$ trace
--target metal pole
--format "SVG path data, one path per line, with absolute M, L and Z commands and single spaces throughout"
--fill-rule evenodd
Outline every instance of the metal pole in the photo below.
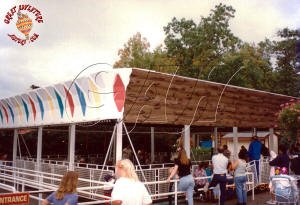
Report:
M 37 171 L 41 172 L 41 164 L 42 148 L 42 129 L 43 129 L 42 127 L 38 127 L 38 134 L 37 139 L 38 137 L 37 146 Z M 38 180 L 39 180 L 39 184 L 42 184 L 43 180 L 41 175 Z M 42 193 L 39 193 L 39 198 L 43 198 Z M 39 199 L 38 204 L 41 205 L 42 200 L 41 202 Z M 40 173 L 39 174 L 40 176 Z
M 116 163 L 117 161 L 122 159 L 122 120 L 119 119 L 117 123 L 117 129 L 116 144 Z
M 69 168 L 70 171 L 74 171 L 75 155 L 75 132 L 76 124 L 70 124 L 69 127 L 69 139 L 68 146 L 69 144 L 68 151 Z
M 190 160 L 190 127 L 189 125 L 185 125 L 184 128 L 184 147 L 186 151 L 187 156 Z
M 17 152 L 17 146 L 18 134 L 18 130 L 16 129 L 14 129 L 14 133 L 13 146 L 13 166 L 16 167 Z
M 151 162 L 152 164 L 155 160 L 155 155 L 154 154 L 155 150 L 155 146 L 153 145 L 155 145 L 154 140 L 154 127 L 151 127 Z
M 216 127 L 214 127 L 214 153 L 217 153 L 218 143 L 218 128 Z
M 14 133 L 13 146 L 13 168 L 14 168 L 18 165 L 16 163 L 17 157 L 17 150 L 18 134 L 18 130 L 16 129 L 14 129 Z M 16 189 L 16 172 L 14 169 L 13 175 L 14 186 Z
M 238 155 L 238 129 L 237 127 L 233 127 L 233 155 L 234 159 L 237 159 Z
M 41 159 L 42 153 L 42 132 L 43 128 L 42 127 L 38 127 L 38 134 L 37 139 L 38 137 L 37 146 L 37 171 L 41 171 L 40 168 Z

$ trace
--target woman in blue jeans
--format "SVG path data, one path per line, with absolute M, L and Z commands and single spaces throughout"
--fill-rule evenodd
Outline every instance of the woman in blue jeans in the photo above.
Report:
M 247 201 L 246 180 L 247 182 L 246 171 L 246 161 L 247 157 L 245 153 L 241 152 L 240 151 L 238 155 L 239 159 L 234 162 L 233 161 L 232 168 L 235 169 L 234 176 L 234 180 L 236 188 L 236 192 L 238 201 L 238 205 L 246 205 Z
M 170 175 L 167 180 L 168 181 L 170 181 L 177 172 L 178 170 L 179 181 L 178 190 L 181 191 L 186 191 L 187 196 L 188 200 L 188 205 L 193 205 L 193 192 L 195 184 L 193 176 L 191 174 L 191 163 L 189 159 L 187 158 L 186 151 L 185 152 L 184 148 L 179 148 L 178 154 L 178 158 L 176 159 L 175 160 L 175 165 Z

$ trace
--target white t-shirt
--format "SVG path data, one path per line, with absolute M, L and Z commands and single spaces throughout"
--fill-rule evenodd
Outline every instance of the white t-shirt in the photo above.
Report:
M 144 205 L 151 204 L 152 202 L 151 196 L 149 194 L 144 184 L 139 181 L 135 181 L 127 178 L 121 177 L 116 182 L 113 189 L 111 196 L 112 201 L 118 200 L 122 200 L 122 205 Z
M 221 153 L 220 153 L 216 155 L 215 155 L 212 157 L 213 171 L 214 174 L 226 174 L 227 172 L 228 158 L 226 157 Z

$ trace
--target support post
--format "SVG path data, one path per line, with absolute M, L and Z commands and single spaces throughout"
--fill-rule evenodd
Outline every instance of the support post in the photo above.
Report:
M 16 129 L 14 129 L 14 133 L 13 144 L 13 164 L 14 168 L 16 166 L 17 152 L 17 148 L 18 134 L 18 130 Z
M 184 128 L 184 148 L 186 152 L 188 158 L 190 159 L 190 127 L 189 125 L 185 125 Z
M 193 133 L 192 135 L 192 139 L 193 147 L 197 147 L 196 136 L 197 135 Z
M 69 132 L 68 149 L 68 153 L 69 169 L 70 171 L 74 171 L 75 155 L 75 138 L 76 124 L 70 124 L 69 127 Z
M 274 128 L 270 128 L 269 131 L 269 140 L 268 138 L 269 144 L 269 148 L 270 152 L 271 150 L 276 152 L 277 154 L 278 152 L 278 139 L 276 135 L 274 135 Z
M 16 129 L 14 129 L 13 145 L 13 167 L 16 167 L 17 154 L 17 150 L 18 136 L 18 130 Z M 14 189 L 15 187 L 17 191 L 18 189 L 18 184 L 16 182 L 16 173 L 14 170 L 13 175 L 13 177 L 14 181 L 13 179 Z
M 238 129 L 237 127 L 233 127 L 233 155 L 234 159 L 237 159 L 238 157 Z
M 217 153 L 218 143 L 218 128 L 216 127 L 214 127 L 214 153 Z
M 252 132 L 252 136 L 257 136 L 257 128 L 253 128 Z
M 155 160 L 155 157 L 154 152 L 155 154 L 155 149 L 154 134 L 154 127 L 151 127 L 151 162 L 152 164 Z
M 42 129 L 43 129 L 42 127 L 38 127 L 37 145 L 37 170 L 40 171 L 40 167 L 42 155 Z
M 41 167 L 42 151 L 42 132 L 43 128 L 42 127 L 38 127 L 37 145 L 37 171 L 41 172 Z M 41 176 L 37 179 L 39 180 L 39 184 L 42 184 L 43 182 L 43 180 Z M 42 193 L 39 193 L 39 198 L 43 198 Z M 40 201 L 37 203 L 40 205 L 43 203 Z M 40 187 L 39 189 L 41 189 Z
M 122 159 L 122 131 L 123 127 L 122 125 L 122 121 L 120 118 L 117 123 L 117 129 L 116 144 L 116 163 L 117 161 Z

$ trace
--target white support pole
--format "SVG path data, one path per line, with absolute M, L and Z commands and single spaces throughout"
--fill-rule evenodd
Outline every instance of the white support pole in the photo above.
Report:
M 37 171 L 41 172 L 41 167 L 42 151 L 42 132 L 43 128 L 42 127 L 38 127 L 37 145 Z M 43 182 L 42 177 L 39 177 L 39 184 L 42 184 Z M 42 198 L 42 193 L 39 193 L 39 198 Z M 41 205 L 42 203 L 42 201 L 39 201 L 38 204 Z
M 234 159 L 238 159 L 238 129 L 237 127 L 233 127 L 233 155 Z
M 214 127 L 214 153 L 217 153 L 218 143 L 218 128 L 216 127 Z
M 37 171 L 41 171 L 40 168 L 40 164 L 42 156 L 42 132 L 43 128 L 42 127 L 38 127 L 38 131 L 37 142 L 37 167 L 38 167 Z
M 122 159 L 122 120 L 119 119 L 117 123 L 117 129 L 116 144 L 116 163 L 117 161 Z
M 257 128 L 253 128 L 253 129 L 252 133 L 253 131 L 252 136 L 257 136 Z
M 276 135 L 274 135 L 274 128 L 270 128 L 269 131 L 269 140 L 268 138 L 269 144 L 269 148 L 270 152 L 271 150 L 276 152 L 277 154 L 278 152 L 278 140 Z
M 14 129 L 14 133 L 13 144 L 13 166 L 16 166 L 17 152 L 17 148 L 18 134 L 18 130 L 16 129 Z
M 184 148 L 186 151 L 187 156 L 190 160 L 190 126 L 188 125 L 184 125 Z
M 151 127 L 151 162 L 152 164 L 155 160 L 155 155 L 154 154 L 155 150 L 154 135 L 154 127 Z
M 17 166 L 16 162 L 17 158 L 17 149 L 18 143 L 17 145 L 18 141 L 18 130 L 16 129 L 14 129 L 13 147 L 13 167 L 16 167 Z M 17 191 L 18 189 L 18 184 L 16 182 L 16 172 L 13 172 L 14 189 L 15 187 Z
M 75 155 L 75 136 L 76 124 L 70 124 L 69 127 L 69 132 L 68 149 L 68 153 L 69 169 L 70 171 L 74 171 Z

